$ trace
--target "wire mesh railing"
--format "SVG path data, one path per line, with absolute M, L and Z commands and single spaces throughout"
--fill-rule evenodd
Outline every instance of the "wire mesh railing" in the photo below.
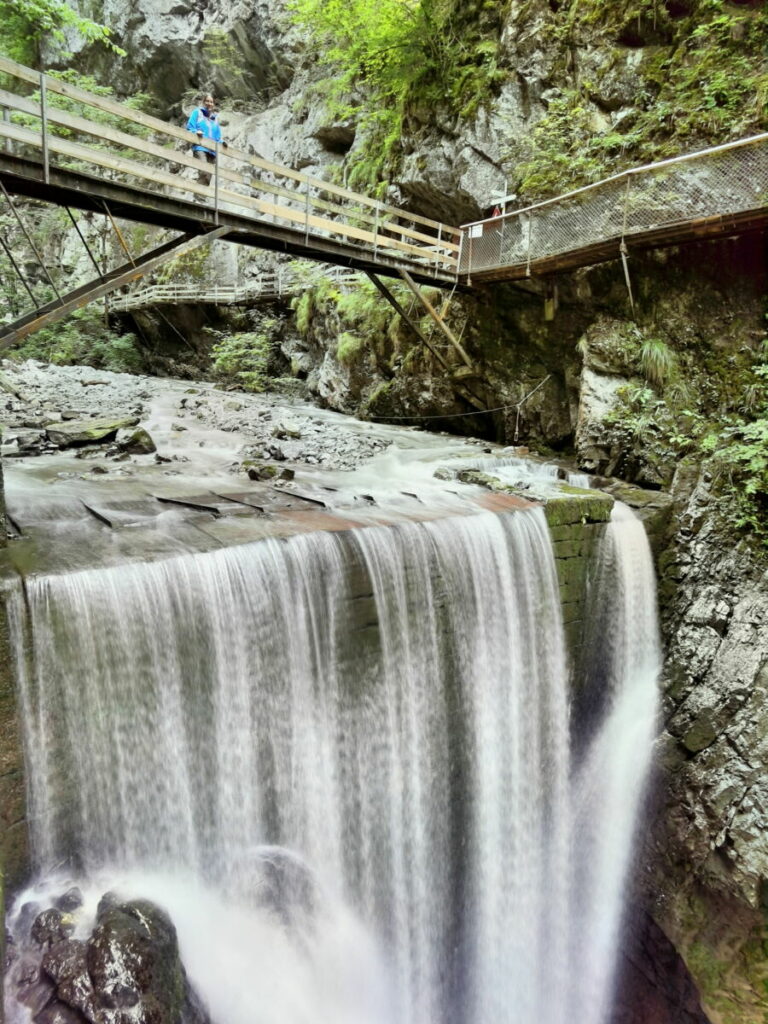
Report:
M 556 198 L 503 215 L 463 226 L 460 275 L 511 267 L 529 267 L 537 261 L 588 248 L 615 239 L 618 243 L 635 235 L 661 234 L 673 225 L 690 224 L 693 234 L 700 223 L 768 208 L 768 132 L 758 136 L 631 170 Z

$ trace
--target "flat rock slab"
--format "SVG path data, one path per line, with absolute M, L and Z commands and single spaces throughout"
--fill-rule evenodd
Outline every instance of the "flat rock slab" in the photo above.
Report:
M 185 507 L 197 511 L 207 512 L 217 515 L 243 514 L 245 510 L 236 503 L 211 492 L 204 492 L 191 495 L 180 495 L 176 496 L 166 495 L 153 495 L 161 503 Z
M 103 419 L 75 420 L 49 425 L 46 429 L 46 434 L 50 441 L 60 447 L 67 447 L 81 445 L 100 441 L 105 442 L 114 439 L 120 429 L 137 426 L 139 422 L 138 417 L 126 417 L 121 419 Z
M 139 524 L 146 525 L 155 519 L 165 510 L 158 500 L 153 497 L 142 499 L 135 499 L 111 502 L 92 501 L 83 503 L 86 509 L 97 518 L 108 524 L 110 527 L 131 526 Z
M 221 492 L 219 496 L 233 502 L 237 502 L 250 507 L 264 513 L 276 513 L 293 510 L 306 510 L 310 504 L 316 506 L 320 503 L 310 498 L 279 489 L 265 488 L 264 489 L 235 492 Z

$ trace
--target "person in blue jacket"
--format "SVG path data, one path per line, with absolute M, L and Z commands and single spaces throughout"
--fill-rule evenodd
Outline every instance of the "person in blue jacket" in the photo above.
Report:
M 214 98 L 211 94 L 206 94 L 201 105 L 192 112 L 186 126 L 187 130 L 195 133 L 200 141 L 193 146 L 193 156 L 208 165 L 214 164 L 216 159 L 214 148 L 203 144 L 202 140 L 211 140 L 219 143 L 226 149 L 227 143 L 223 141 L 220 127 L 215 110 Z M 211 172 L 201 167 L 198 173 L 198 180 L 200 184 L 209 185 L 212 177 Z

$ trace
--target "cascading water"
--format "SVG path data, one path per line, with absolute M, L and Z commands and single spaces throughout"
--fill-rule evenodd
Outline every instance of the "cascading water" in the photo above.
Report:
M 34 856 L 41 875 L 66 867 L 93 881 L 93 901 L 108 883 L 164 904 L 175 921 L 187 970 L 216 1024 L 253 1024 L 255 1004 L 262 1024 L 503 1024 L 603 1024 L 609 1006 L 623 886 L 653 728 L 658 651 L 652 574 L 643 529 L 621 516 L 610 526 L 592 588 L 596 639 L 586 673 L 599 683 L 599 696 L 572 719 L 554 557 L 542 509 L 499 515 L 485 513 L 425 523 L 311 534 L 156 562 L 32 579 L 11 605 L 25 734 Z

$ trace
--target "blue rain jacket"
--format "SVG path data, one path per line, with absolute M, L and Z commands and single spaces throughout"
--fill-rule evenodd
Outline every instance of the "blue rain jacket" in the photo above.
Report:
M 207 108 L 199 107 L 194 110 L 190 116 L 186 127 L 188 131 L 195 132 L 201 131 L 204 137 L 218 142 L 222 141 L 221 130 L 215 113 L 208 114 Z M 197 144 L 193 146 L 193 151 L 202 151 L 214 156 L 214 150 L 203 145 Z

